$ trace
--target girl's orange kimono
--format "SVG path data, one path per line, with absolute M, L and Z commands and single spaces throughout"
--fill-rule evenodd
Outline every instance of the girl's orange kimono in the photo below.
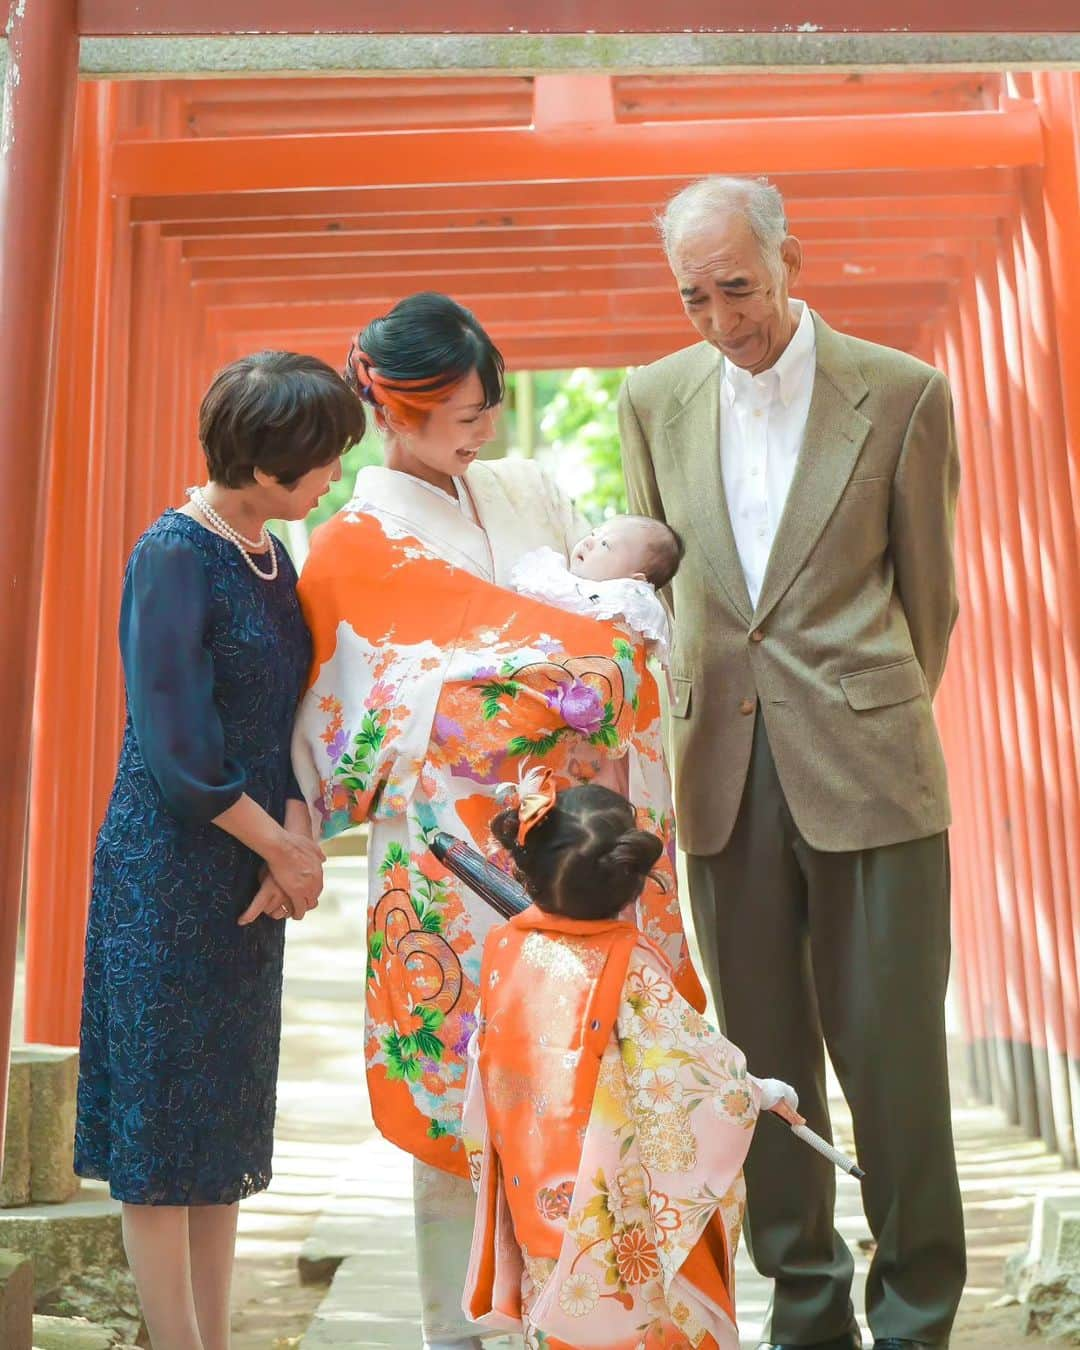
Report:
M 383 1135 L 433 1168 L 467 1177 L 460 1132 L 469 1039 L 475 1027 L 482 943 L 498 916 L 437 863 L 426 846 L 434 831 L 447 830 L 488 852 L 499 781 L 517 779 L 522 763 L 551 765 L 560 789 L 592 779 L 612 756 L 629 760 L 630 794 L 643 827 L 659 833 L 668 848 L 639 904 L 640 926 L 666 951 L 691 997 L 704 1001 L 687 953 L 675 885 L 673 820 L 661 745 L 658 694 L 640 646 L 617 623 L 595 621 L 528 600 L 473 574 L 474 553 L 488 549 L 483 531 L 405 475 L 370 469 L 359 475 L 355 501 L 315 533 L 298 592 L 314 641 L 314 667 L 297 720 L 292 759 L 323 838 L 361 822 L 370 821 L 366 1057 L 373 1116 Z M 536 480 L 520 509 L 518 531 L 526 543 L 542 506 L 542 484 Z
M 463 1129 L 479 1203 L 464 1310 L 483 1326 L 522 1332 L 532 1350 L 658 1350 L 662 1347 L 738 1348 L 733 1309 L 733 1263 L 743 1208 L 742 1166 L 758 1115 L 759 1092 L 739 1050 L 714 1030 L 677 991 L 672 968 L 663 953 L 627 921 L 583 922 L 551 916 L 533 907 L 487 937 L 483 961 L 479 1026 L 474 1041 Z

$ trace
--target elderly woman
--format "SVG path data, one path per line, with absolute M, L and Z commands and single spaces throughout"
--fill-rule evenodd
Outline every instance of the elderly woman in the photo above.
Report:
M 565 558 L 587 529 L 558 488 L 529 460 L 476 461 L 481 447 L 491 439 L 503 393 L 502 358 L 476 319 L 446 296 L 412 295 L 357 335 L 346 374 L 372 410 L 384 438 L 385 466 L 361 470 L 352 503 L 315 534 L 299 590 L 315 643 L 313 681 L 298 719 L 293 764 L 324 836 L 370 820 L 366 1054 L 373 1115 L 383 1135 L 415 1156 L 416 1217 L 425 1340 L 429 1348 L 479 1344 L 460 1309 L 474 1208 L 460 1132 L 467 1044 L 474 1028 L 481 946 L 496 916 L 438 866 L 426 847 L 432 832 L 444 828 L 487 850 L 498 785 L 528 768 L 550 766 L 560 788 L 594 780 L 612 758 L 630 757 L 630 793 L 643 824 L 673 845 L 655 684 L 617 624 L 566 613 L 503 589 L 518 558 L 534 548 L 549 546 Z M 640 905 L 641 926 L 664 945 L 691 985 L 668 852 Z
M 87 936 L 76 1154 L 78 1173 L 105 1180 L 122 1203 L 125 1244 L 154 1350 L 225 1350 L 229 1340 L 229 1298 L 238 1200 L 266 1187 L 270 1180 L 281 1003 L 283 928 L 279 920 L 314 906 L 321 886 L 322 862 L 289 761 L 290 736 L 312 649 L 297 601 L 295 571 L 265 521 L 303 518 L 340 474 L 339 457 L 365 430 L 365 413 L 335 371 L 311 357 L 265 351 L 220 371 L 202 403 L 199 428 L 210 477 L 179 510 L 167 510 L 135 544 L 125 575 L 120 628 L 128 713 L 115 785 L 97 843 Z

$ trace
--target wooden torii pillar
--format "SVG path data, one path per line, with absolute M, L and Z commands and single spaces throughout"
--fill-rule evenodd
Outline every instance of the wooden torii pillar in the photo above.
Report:
M 8 119 L 0 133 L 0 497 L 6 509 L 0 536 L 0 631 L 4 636 L 4 659 L 0 663 L 0 706 L 5 710 L 5 770 L 0 805 L 0 1123 L 5 1119 L 17 939 L 24 871 L 29 762 L 43 548 L 43 526 L 51 408 L 51 379 L 54 366 L 56 308 L 65 181 L 72 139 L 78 62 L 77 0 L 12 4 L 4 101 Z

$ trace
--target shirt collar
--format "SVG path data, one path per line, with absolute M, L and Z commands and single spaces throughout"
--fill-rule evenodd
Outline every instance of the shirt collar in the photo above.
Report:
M 773 366 L 756 376 L 724 359 L 722 363 L 723 374 L 721 388 L 729 407 L 758 395 L 756 401 L 764 395 L 765 401 L 771 401 L 778 393 L 785 406 L 789 406 L 797 394 L 805 375 L 807 363 L 814 359 L 816 343 L 812 316 L 809 306 L 801 301 L 791 300 L 793 311 L 797 305 L 801 311 L 795 332 L 787 346 Z

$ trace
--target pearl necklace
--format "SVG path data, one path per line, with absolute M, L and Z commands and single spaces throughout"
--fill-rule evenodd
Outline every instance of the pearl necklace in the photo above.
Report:
M 200 513 L 216 531 L 237 547 L 251 571 L 263 581 L 273 581 L 278 575 L 278 558 L 271 536 L 264 525 L 261 529 L 259 538 L 253 541 L 242 535 L 223 518 L 210 503 L 200 488 L 196 487 L 187 488 L 186 494 Z M 251 551 L 269 549 L 271 561 L 270 571 L 263 572 L 251 556 Z

